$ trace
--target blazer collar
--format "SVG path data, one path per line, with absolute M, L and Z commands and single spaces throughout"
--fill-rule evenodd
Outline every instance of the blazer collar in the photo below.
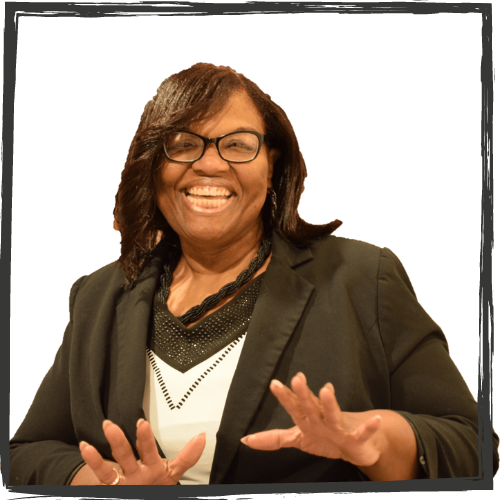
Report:
M 136 423 L 139 418 L 145 418 L 142 407 L 146 378 L 146 350 L 148 328 L 152 304 L 158 280 L 167 256 L 168 246 L 162 241 L 153 252 L 152 259 L 149 264 L 142 272 L 134 289 L 124 293 L 120 302 L 117 307 L 118 349 L 118 370 L 120 374 L 117 391 L 120 420 L 124 431 L 132 444 L 136 442 Z
M 292 269 L 314 258 L 309 248 L 296 248 L 288 245 L 273 234 L 273 254 L 260 287 L 260 292 L 254 309 L 238 364 L 230 387 L 217 437 L 217 441 L 210 479 L 211 484 L 222 482 L 235 456 L 239 446 L 244 446 L 239 441 L 246 433 L 257 410 L 268 388 L 277 364 L 302 315 L 312 293 L 315 287 Z
M 284 265 L 293 269 L 296 267 L 313 259 L 312 253 L 309 247 L 298 247 L 287 244 L 273 231 L 272 242 L 272 253 L 273 257 L 281 261 Z

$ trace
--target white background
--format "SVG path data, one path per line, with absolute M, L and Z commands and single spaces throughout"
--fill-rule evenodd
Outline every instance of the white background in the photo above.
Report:
M 299 14 L 208 17 L 52 18 L 20 18 L 17 61 L 13 193 L 11 299 L 10 436 L 14 434 L 25 415 L 44 374 L 50 368 L 68 320 L 68 296 L 72 282 L 118 258 L 120 234 L 112 230 L 114 199 L 127 153 L 146 101 L 152 98 L 163 79 L 200 61 L 230 66 L 257 83 L 287 113 L 295 129 L 309 172 L 299 212 L 307 222 L 324 223 L 337 218 L 345 223 L 335 234 L 389 247 L 401 258 L 421 303 L 447 335 L 451 354 L 473 394 L 477 396 L 479 340 L 479 265 L 481 230 L 481 87 L 480 82 L 481 14 L 417 16 L 411 15 L 365 15 Z M 325 152 L 324 133 L 330 137 L 331 152 Z

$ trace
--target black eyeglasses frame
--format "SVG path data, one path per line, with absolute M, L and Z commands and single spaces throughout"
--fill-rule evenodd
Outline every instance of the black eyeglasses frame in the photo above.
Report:
M 209 143 L 215 144 L 219 155 L 223 160 L 232 163 L 246 163 L 255 160 L 259 154 L 263 142 L 268 143 L 268 139 L 264 134 L 251 130 L 238 130 L 221 136 L 216 138 L 208 138 L 189 131 L 177 131 L 171 133 L 177 133 L 184 132 L 195 136 L 203 140 L 204 146 L 202 153 L 197 159 L 185 161 L 174 160 L 168 156 L 166 145 L 166 139 L 163 145 L 164 152 L 168 160 L 179 163 L 193 163 L 201 159 L 205 153 L 207 147 Z M 220 140 L 230 135 L 236 134 L 239 133 L 250 133 L 256 136 L 259 140 L 259 144 L 255 155 L 252 159 L 241 161 L 234 161 L 225 159 L 220 152 L 219 145 Z

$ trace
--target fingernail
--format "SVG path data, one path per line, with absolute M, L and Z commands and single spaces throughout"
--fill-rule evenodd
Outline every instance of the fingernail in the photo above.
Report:
M 306 378 L 304 374 L 302 372 L 298 372 L 296 376 L 300 378 L 305 382 L 306 382 Z
M 140 428 L 139 427 L 142 423 L 142 422 L 146 421 L 142 418 L 138 419 L 136 426 L 136 429 Z
M 248 446 L 248 438 L 251 436 L 246 436 L 240 439 L 240 441 L 244 444 Z
M 275 388 L 279 388 L 283 387 L 283 384 L 278 380 L 275 379 L 271 381 L 271 386 L 274 386 Z
M 86 447 L 90 445 L 88 443 L 84 441 L 80 441 L 79 446 L 80 450 L 82 450 Z
M 329 382 L 325 384 L 325 387 L 329 389 L 333 394 L 334 392 L 334 388 L 332 383 Z
M 110 424 L 111 426 L 112 422 L 110 420 L 106 419 L 103 422 L 103 429 L 106 429 Z

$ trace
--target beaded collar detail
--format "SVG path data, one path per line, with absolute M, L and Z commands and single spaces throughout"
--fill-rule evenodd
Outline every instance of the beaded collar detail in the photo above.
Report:
M 224 298 L 234 293 L 245 284 L 250 281 L 252 277 L 262 266 L 264 262 L 270 254 L 272 246 L 272 236 L 264 238 L 255 258 L 250 262 L 249 267 L 240 273 L 236 280 L 223 286 L 220 291 L 204 299 L 202 303 L 193 307 L 184 314 L 178 318 L 183 324 L 188 324 L 197 321 L 207 311 L 211 309 Z M 162 301 L 166 303 L 168 298 L 170 287 L 173 277 L 172 271 L 177 264 L 180 257 L 179 248 L 174 248 L 169 255 L 166 263 L 164 267 L 164 272 L 160 277 L 160 296 Z
M 169 310 L 164 300 L 160 284 L 155 295 L 149 327 L 148 338 L 148 348 L 167 364 L 177 370 L 183 373 L 214 355 L 244 334 L 248 327 L 258 295 L 261 282 L 265 272 L 253 280 L 245 287 L 230 301 L 192 326 L 188 328 L 176 317 Z

